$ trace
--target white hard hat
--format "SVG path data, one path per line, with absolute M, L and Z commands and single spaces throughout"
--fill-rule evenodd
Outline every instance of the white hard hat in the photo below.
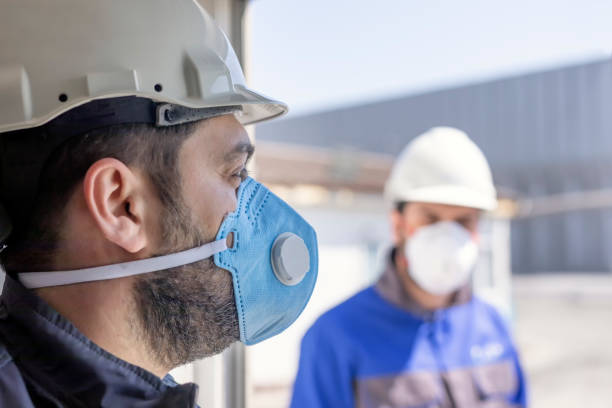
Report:
M 227 38 L 214 22 L 194 0 L 53 0 L 0 0 L 0 133 L 43 125 L 63 113 L 93 100 L 129 96 L 134 96 L 192 109 L 235 107 L 242 112 L 236 115 L 243 124 L 249 124 L 281 115 L 287 111 L 286 105 L 248 89 L 237 58 Z M 192 110 L 186 116 L 195 117 Z
M 395 163 L 385 189 L 386 199 L 392 203 L 405 202 L 422 202 L 452 205 L 488 210 L 494 210 L 497 205 L 496 193 L 490 168 L 483 153 L 465 133 L 457 129 L 449 127 L 436 127 L 419 136 L 406 146 Z

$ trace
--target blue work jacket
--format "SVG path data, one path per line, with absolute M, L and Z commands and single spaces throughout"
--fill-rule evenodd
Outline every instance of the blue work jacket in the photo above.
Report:
M 469 287 L 464 288 L 455 295 L 453 306 L 432 312 L 421 309 L 404 291 L 390 256 L 386 270 L 376 285 L 368 288 L 321 316 L 303 337 L 298 373 L 295 381 L 291 408 L 432 408 L 527 407 L 526 385 L 515 347 L 505 321 L 492 306 L 472 296 Z

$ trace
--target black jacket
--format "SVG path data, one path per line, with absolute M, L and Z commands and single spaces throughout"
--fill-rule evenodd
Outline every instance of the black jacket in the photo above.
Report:
M 178 385 L 168 376 L 162 379 L 147 371 L 120 359 L 100 348 L 76 329 L 72 324 L 33 293 L 0 270 L 0 285 L 3 289 L 0 298 L 0 407 L 14 408 L 45 407 L 196 407 L 197 388 L 195 384 Z

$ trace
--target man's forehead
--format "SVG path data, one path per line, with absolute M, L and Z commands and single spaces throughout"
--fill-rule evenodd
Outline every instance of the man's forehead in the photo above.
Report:
M 437 203 L 420 203 L 419 207 L 421 211 L 427 214 L 436 215 L 466 216 L 477 215 L 480 213 L 480 210 L 473 208 L 454 205 L 441 204 Z

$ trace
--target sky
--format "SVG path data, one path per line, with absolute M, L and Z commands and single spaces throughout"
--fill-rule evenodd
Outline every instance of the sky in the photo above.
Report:
M 247 21 L 249 56 L 247 67 L 248 81 L 253 88 L 289 104 L 291 116 L 351 105 L 363 104 L 398 96 L 407 95 L 605 58 L 612 57 L 612 1 L 518 0 L 509 1 L 479 0 L 252 0 L 247 11 Z

